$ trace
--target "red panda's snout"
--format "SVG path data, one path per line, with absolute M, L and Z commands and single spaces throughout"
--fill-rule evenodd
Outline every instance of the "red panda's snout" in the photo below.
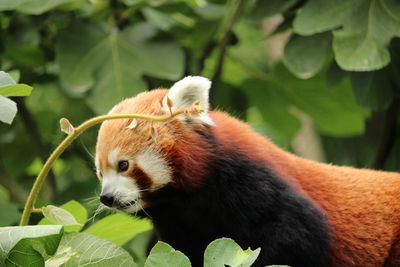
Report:
M 198 77 L 187 77 L 177 83 L 169 90 L 158 90 L 142 93 L 133 98 L 127 99 L 118 104 L 111 110 L 109 114 L 126 113 L 137 113 L 157 115 L 167 114 L 168 112 L 192 106 L 198 100 L 206 111 L 198 116 L 181 115 L 170 121 L 153 124 L 158 129 L 156 139 L 151 137 L 150 130 L 152 126 L 151 122 L 139 120 L 134 128 L 128 127 L 133 121 L 129 119 L 113 120 L 104 122 L 100 127 L 96 149 L 96 165 L 97 173 L 102 185 L 100 200 L 104 205 L 116 208 L 128 213 L 134 213 L 148 205 L 143 199 L 143 195 L 153 192 L 169 184 L 174 183 L 174 166 L 169 151 L 181 136 L 176 136 L 176 131 L 185 127 L 185 120 L 189 118 L 195 124 L 214 125 L 207 112 L 208 106 L 208 93 L 211 83 L 206 78 Z M 168 97 L 172 103 L 172 108 L 166 103 Z

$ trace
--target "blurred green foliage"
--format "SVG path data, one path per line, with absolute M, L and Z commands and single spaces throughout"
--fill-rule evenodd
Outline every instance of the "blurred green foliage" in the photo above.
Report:
M 48 154 L 65 135 L 59 130 L 58 120 L 65 116 L 75 125 L 89 118 L 106 112 L 119 101 L 143 91 L 161 87 L 167 88 L 185 75 L 203 75 L 213 80 L 211 99 L 213 105 L 249 122 L 256 130 L 272 139 L 278 145 L 293 152 L 304 154 L 295 140 L 303 135 L 303 128 L 310 125 L 314 134 L 311 141 L 316 143 L 325 161 L 337 164 L 400 171 L 400 2 L 393 0 L 338 0 L 334 1 L 308 0 L 268 1 L 200 0 L 0 0 L 0 69 L 6 72 L 0 72 L 0 120 L 10 124 L 18 106 L 18 113 L 11 125 L 0 123 L 0 213 L 0 225 L 14 225 L 18 220 L 20 209 L 35 178 Z M 38 204 L 42 206 L 48 203 L 59 204 L 75 199 L 85 204 L 91 214 L 97 205 L 98 185 L 93 168 L 93 156 L 97 129 L 91 129 L 71 146 L 57 162 L 48 178 Z M 24 84 L 33 85 L 32 94 L 25 98 L 16 97 L 30 94 L 30 88 Z M 32 217 L 33 222 L 39 221 L 41 216 Z

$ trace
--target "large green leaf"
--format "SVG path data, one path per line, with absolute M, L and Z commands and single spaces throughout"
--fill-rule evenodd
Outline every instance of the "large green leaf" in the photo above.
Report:
M 150 221 L 146 219 L 135 218 L 131 216 L 119 213 L 105 217 L 89 227 L 83 232 L 92 234 L 104 239 L 114 242 L 118 245 L 122 245 L 126 242 L 131 239 L 138 234 L 150 230 L 152 227 Z
M 86 99 L 96 113 L 103 113 L 122 99 L 136 94 L 146 89 L 145 83 L 141 78 L 142 74 L 146 73 L 160 78 L 175 79 L 182 75 L 183 67 L 183 53 L 177 45 L 169 42 L 154 42 L 150 40 L 156 32 L 153 26 L 144 24 L 128 27 L 122 32 L 99 24 L 76 22 L 60 34 L 57 46 L 57 60 L 60 66 L 61 81 L 70 94 L 81 95 L 91 89 L 90 94 Z
M 61 208 L 70 214 L 71 215 L 66 215 L 69 219 L 70 220 L 72 219 L 68 216 L 73 216 L 74 223 L 72 224 L 78 224 L 76 225 L 68 225 L 64 227 L 64 231 L 67 232 L 76 232 L 80 230 L 86 222 L 87 218 L 87 212 L 85 208 L 78 202 L 74 200 L 72 200 L 60 206 L 59 208 Z M 51 225 L 55 224 L 55 222 L 45 217 L 37 224 L 42 225 Z M 61 224 L 63 223 L 58 223 Z
M 61 266 L 66 267 L 78 267 L 82 266 L 91 267 L 109 267 L 113 266 L 128 267 L 135 267 L 136 265 L 128 252 L 111 242 L 102 239 L 90 234 L 84 233 L 65 233 L 61 240 L 59 247 L 56 254 L 61 255 L 67 251 L 71 258 Z
M 224 266 L 237 267 L 250 267 L 254 262 L 257 258 L 260 252 L 260 248 L 255 249 L 254 251 L 249 248 L 244 251 L 234 240 L 227 238 L 220 238 L 210 243 L 206 249 L 204 256 L 204 267 L 220 267 Z
M 159 241 L 152 249 L 145 263 L 145 267 L 191 267 L 191 264 L 188 258 L 181 252 L 176 250 L 172 247 L 166 243 Z
M 59 244 L 63 231 L 62 226 L 58 225 L 52 226 L 30 226 L 4 227 L 0 228 L 0 265 L 13 266 L 26 266 L 39 267 L 44 265 L 44 261 L 51 255 L 55 253 Z
M 15 102 L 5 97 L 0 95 L 0 121 L 10 124 L 13 120 L 17 112 L 17 107 Z
M 328 33 L 324 33 L 320 34 L 316 34 L 309 36 L 302 36 L 294 35 L 289 41 L 286 45 L 284 50 L 283 61 L 286 66 L 290 71 L 298 77 L 305 79 L 309 78 L 313 76 L 318 72 L 319 72 L 326 60 L 329 52 L 331 48 L 331 35 Z
M 332 136 L 350 136 L 360 134 L 364 131 L 364 121 L 369 114 L 368 111 L 358 106 L 350 84 L 349 79 L 344 79 L 340 85 L 334 90 L 327 90 L 327 85 L 324 78 L 324 73 L 320 73 L 311 79 L 304 80 L 294 77 L 282 64 L 278 64 L 275 68 L 270 77 L 274 77 L 269 82 L 265 82 L 265 86 L 271 87 L 273 90 L 278 90 L 279 94 L 284 95 L 289 103 L 295 106 L 309 115 L 320 132 Z
M 347 0 L 338 0 L 332 1 L 314 0 L 308 2 L 300 11 L 294 22 L 294 29 L 297 33 L 307 35 L 340 27 L 340 29 L 334 31 L 334 35 L 333 46 L 336 60 L 340 67 L 346 70 L 357 71 L 366 71 L 380 69 L 389 63 L 390 59 L 390 55 L 387 47 L 391 39 L 396 36 L 400 36 L 400 12 L 395 12 L 400 10 L 400 4 L 394 0 L 367 0 L 363 1 Z

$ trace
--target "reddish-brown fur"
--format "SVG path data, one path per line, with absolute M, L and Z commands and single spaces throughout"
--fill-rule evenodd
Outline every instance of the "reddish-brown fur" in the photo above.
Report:
M 225 113 L 211 110 L 210 115 L 216 125 L 211 130 L 221 146 L 230 146 L 234 143 L 239 150 L 252 159 L 264 162 L 289 183 L 315 202 L 327 216 L 334 239 L 332 246 L 331 261 L 331 266 L 400 266 L 400 174 L 396 173 L 343 167 L 320 163 L 304 159 L 284 151 L 276 146 L 268 140 L 255 132 L 246 124 L 233 118 Z M 107 155 L 114 147 L 122 147 L 124 153 L 134 155 L 141 149 L 145 147 L 153 147 L 163 152 L 167 158 L 171 160 L 171 168 L 177 169 L 181 166 L 192 166 L 183 170 L 183 177 L 203 177 L 197 174 L 206 172 L 205 166 L 208 156 L 207 143 L 201 138 L 186 128 L 185 124 L 179 118 L 163 123 L 154 123 L 158 130 L 159 136 L 156 141 L 149 139 L 150 122 L 140 120 L 133 135 L 132 130 L 124 129 L 129 124 L 131 120 L 122 120 L 110 121 L 104 124 L 100 132 L 97 150 L 103 155 Z M 156 90 L 141 94 L 120 104 L 113 112 L 120 113 L 130 113 L 163 114 L 161 102 L 167 91 L 163 90 Z M 192 181 L 174 181 L 184 188 L 196 186 L 203 181 L 190 180 Z M 122 130 L 124 134 L 115 135 L 109 128 L 110 124 Z M 108 166 L 107 156 L 100 156 L 100 164 L 103 168 Z

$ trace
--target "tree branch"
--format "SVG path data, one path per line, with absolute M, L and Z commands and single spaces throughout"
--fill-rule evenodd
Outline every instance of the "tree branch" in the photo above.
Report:
M 223 70 L 224 61 L 226 54 L 228 45 L 231 39 L 233 27 L 238 20 L 246 2 L 245 0 L 239 0 L 235 8 L 231 17 L 228 22 L 227 26 L 224 31 L 223 36 L 219 45 L 220 52 L 218 56 L 217 62 L 214 73 L 212 79 L 214 91 L 213 89 L 210 93 L 210 98 L 212 103 L 215 97 L 216 93 L 216 89 L 220 81 Z
M 399 118 L 400 106 L 400 97 L 395 97 L 392 103 L 386 111 L 384 117 L 384 122 L 382 134 L 381 134 L 379 143 L 375 157 L 373 161 L 372 167 L 375 169 L 384 169 L 387 160 L 390 154 L 396 140 L 396 130 L 397 122 Z

